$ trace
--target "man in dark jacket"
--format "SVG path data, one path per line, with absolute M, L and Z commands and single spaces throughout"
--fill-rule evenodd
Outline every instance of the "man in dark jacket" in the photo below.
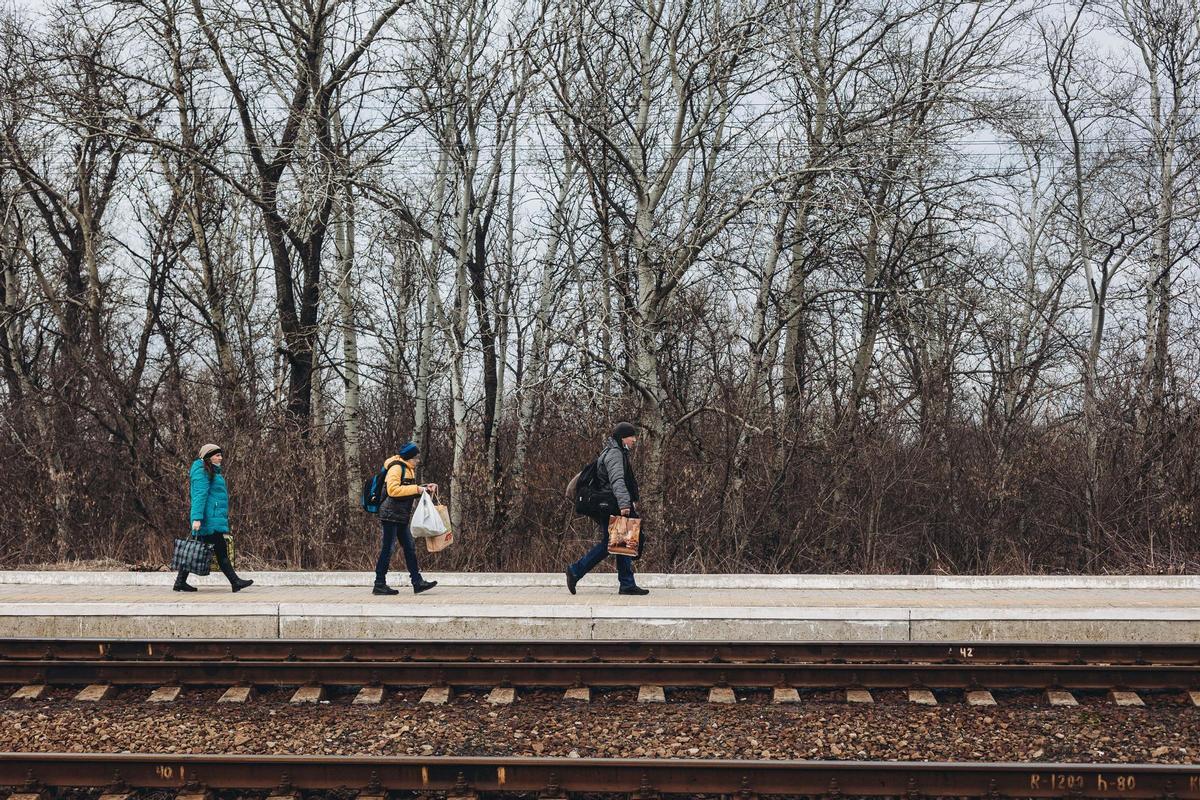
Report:
M 616 425 L 597 460 L 597 472 L 602 485 L 612 493 L 622 516 L 638 516 L 638 503 L 640 499 L 637 482 L 630 463 L 629 452 L 636 442 L 637 430 L 631 423 L 621 422 Z M 565 572 L 568 590 L 575 595 L 577 582 L 608 555 L 608 515 L 592 517 L 597 527 L 599 541 L 578 561 L 567 568 Z M 649 590 L 636 586 L 632 565 L 632 558 L 625 556 L 616 556 L 620 595 L 647 595 Z

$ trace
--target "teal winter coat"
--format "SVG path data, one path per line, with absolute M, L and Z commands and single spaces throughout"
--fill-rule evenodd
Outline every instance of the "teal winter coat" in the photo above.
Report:
M 229 532 L 228 511 L 228 494 L 225 480 L 219 466 L 214 466 L 214 476 L 210 479 L 206 471 L 202 460 L 198 459 L 192 463 L 190 471 L 191 522 L 201 521 L 199 535 Z

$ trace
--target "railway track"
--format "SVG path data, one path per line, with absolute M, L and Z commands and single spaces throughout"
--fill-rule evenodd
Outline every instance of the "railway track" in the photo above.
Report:
M 636 642 L 171 640 L 167 641 L 0 639 L 0 683 L 165 685 L 498 686 L 530 687 L 659 685 L 671 687 L 713 686 L 790 687 L 1100 688 L 1191 689 L 1200 685 L 1200 647 L 1171 645 L 1011 644 Z M 215 791 L 238 790 L 297 800 L 302 792 L 349 790 L 363 800 L 386 800 L 389 791 L 438 791 L 455 800 L 487 794 L 529 794 L 548 800 L 584 793 L 622 794 L 637 800 L 673 795 L 872 797 L 1049 797 L 1200 798 L 1200 765 L 652 759 L 429 756 L 391 757 L 0 753 L 0 785 L 33 795 L 61 788 L 99 788 L 114 796 L 141 790 L 174 790 L 181 800 L 211 800 Z
M 546 641 L 501 641 L 172 640 L 2 639 L 0 643 L 0 684 L 227 685 L 610 687 L 653 685 L 676 687 L 913 688 L 947 689 L 1192 690 L 1200 689 L 1200 646 L 1160 644 L 953 644 L 887 643 Z
M 459 800 L 476 797 L 481 793 L 535 793 L 543 800 L 566 798 L 572 793 L 617 793 L 644 800 L 664 794 L 720 794 L 746 799 L 761 795 L 798 795 L 828 797 L 900 797 L 913 800 L 924 797 L 1011 797 L 1200 798 L 1200 766 L 1190 765 L 784 761 L 751 761 L 489 757 L 353 757 L 103 754 L 40 754 L 0 753 L 0 784 L 28 794 L 47 789 L 101 787 L 110 795 L 127 795 L 133 789 L 176 789 L 182 795 L 206 797 L 213 790 L 265 791 L 278 799 L 306 791 L 356 790 L 360 799 L 382 800 L 390 790 L 442 791 Z

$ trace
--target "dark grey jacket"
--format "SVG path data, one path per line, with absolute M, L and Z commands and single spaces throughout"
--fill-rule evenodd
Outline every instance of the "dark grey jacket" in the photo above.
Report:
M 640 501 L 638 485 L 631 466 L 628 452 L 621 443 L 610 437 L 607 441 L 597 460 L 597 467 L 600 478 L 610 487 L 617 501 L 618 508 L 631 508 L 633 502 Z

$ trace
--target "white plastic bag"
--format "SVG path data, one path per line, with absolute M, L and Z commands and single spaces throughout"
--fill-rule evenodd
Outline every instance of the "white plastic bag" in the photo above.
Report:
M 410 523 L 410 530 L 413 538 L 420 538 L 436 536 L 446 532 L 447 528 L 433 501 L 428 492 L 423 492 L 418 503 L 414 509 Z

